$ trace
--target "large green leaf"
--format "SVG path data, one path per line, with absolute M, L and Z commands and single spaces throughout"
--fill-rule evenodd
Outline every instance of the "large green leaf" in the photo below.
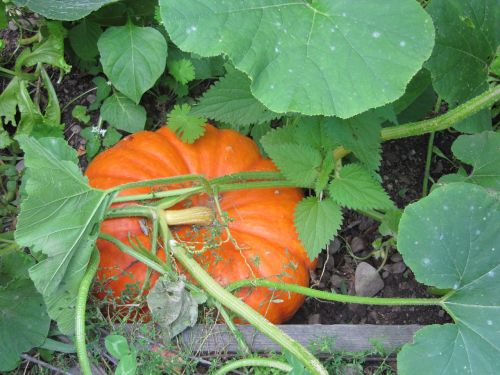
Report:
M 43 299 L 34 286 L 32 281 L 28 279 L 18 279 L 13 281 L 6 286 L 0 286 L 0 371 L 7 371 L 12 370 L 17 366 L 20 354 L 42 344 L 45 340 L 49 331 L 50 319 L 47 314 Z
M 500 198 L 477 185 L 462 183 L 455 183 L 439 188 L 423 199 L 405 209 L 399 226 L 398 249 L 420 282 L 443 289 L 453 289 L 443 299 L 442 305 L 454 319 L 455 324 L 427 327 L 418 332 L 413 343 L 405 346 L 398 356 L 398 365 L 400 374 L 468 374 L 479 375 L 500 373 L 500 318 Z
M 80 59 L 93 61 L 98 54 L 97 43 L 99 38 L 102 33 L 101 27 L 97 23 L 84 19 L 77 25 L 70 30 L 69 35 L 69 39 L 71 46 Z
M 149 27 L 139 27 L 129 22 L 125 26 L 113 27 L 108 28 L 99 38 L 98 47 L 104 72 L 117 89 L 136 103 L 138 103 L 143 93 L 153 86 L 165 69 L 167 54 L 167 43 L 163 35 L 156 29 Z
M 300 239 L 306 249 L 310 259 L 314 259 L 336 234 L 342 222 L 342 213 L 340 207 L 330 198 L 320 200 L 316 197 L 306 197 L 296 205 L 294 222 L 299 234 Z
M 488 68 L 494 58 L 496 49 L 500 41 L 500 8 L 497 0 L 433 0 L 427 8 L 436 26 L 436 43 L 433 53 L 426 66 L 432 72 L 433 84 L 436 92 L 453 107 L 462 103 L 488 89 Z M 491 128 L 491 115 L 489 110 L 485 110 L 456 126 L 462 131 L 479 131 Z
M 483 132 L 483 133 L 472 135 L 462 135 L 453 143 L 452 148 L 454 155 L 459 159 L 473 167 L 471 174 L 465 179 L 488 188 L 500 191 L 500 133 L 494 132 Z
M 377 115 L 374 111 L 370 111 L 346 120 L 336 118 L 330 118 L 325 120 L 326 126 L 331 138 L 336 140 L 337 143 L 352 151 L 357 158 L 370 170 L 378 170 L 381 158 L 381 144 L 380 133 L 382 120 Z
M 74 306 L 77 290 L 84 274 L 99 231 L 99 225 L 109 204 L 110 198 L 106 192 L 90 188 L 78 168 L 76 151 L 68 146 L 63 139 L 47 138 L 38 140 L 25 136 L 18 136 L 18 140 L 25 154 L 25 163 L 26 171 L 23 181 L 23 196 L 15 234 L 16 240 L 20 245 L 30 247 L 32 252 L 43 252 L 47 257 L 30 269 L 30 276 L 38 290 L 43 296 L 51 318 L 57 321 L 60 329 L 65 333 L 72 334 L 74 327 Z
M 44 16 L 50 19 L 53 19 L 69 21 L 76 20 L 84 17 L 93 11 L 94 11 L 109 3 L 115 2 L 118 0 L 13 0 L 14 3 L 19 6 L 26 6 L 31 10 Z
M 28 267 L 32 266 L 34 262 L 33 258 L 22 252 L 17 251 L 0 256 L 0 371 L 6 371 L 14 369 L 19 362 L 20 354 L 42 344 L 45 340 L 49 331 L 50 319 L 46 312 L 46 308 L 42 297 L 37 291 L 28 275 Z
M 223 1 L 213 0 L 160 0 L 161 16 L 173 42 L 183 50 L 197 53 L 204 56 L 228 55 L 238 69 L 248 74 L 252 81 L 252 92 L 265 106 L 275 112 L 298 112 L 310 115 L 334 115 L 346 118 L 393 101 L 402 95 L 408 82 L 430 55 L 433 47 L 434 31 L 430 18 L 415 0 L 340 0 L 336 1 L 276 0 Z
M 487 81 L 488 67 L 495 55 L 496 48 L 500 40 L 500 10 L 497 0 L 433 0 L 427 8 L 437 28 L 436 37 L 436 44 L 432 56 L 426 65 L 432 74 L 434 86 L 439 95 L 451 104 L 456 105 L 488 89 Z
M 198 103 L 193 109 L 192 113 L 219 121 L 226 122 L 232 125 L 243 126 L 254 124 L 258 124 L 270 121 L 278 117 L 279 115 L 269 110 L 253 96 L 250 89 L 251 81 L 245 74 L 234 69 L 232 69 L 205 93 Z

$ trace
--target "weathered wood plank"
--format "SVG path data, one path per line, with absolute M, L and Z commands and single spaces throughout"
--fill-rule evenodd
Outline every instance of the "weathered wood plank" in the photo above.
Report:
M 288 325 L 279 325 L 282 330 L 303 345 L 307 345 L 313 342 L 320 342 L 330 338 L 334 345 L 329 349 L 357 352 L 372 349 L 371 340 L 375 340 L 388 349 L 393 349 L 413 340 L 413 334 L 421 327 L 417 325 Z M 238 352 L 238 346 L 233 336 L 224 324 L 198 325 L 186 331 L 180 336 L 180 340 L 183 345 L 195 352 L 208 353 L 216 352 L 233 353 Z M 244 325 L 237 325 L 250 347 L 254 352 L 280 352 L 281 348 L 271 340 L 255 330 L 252 326 Z

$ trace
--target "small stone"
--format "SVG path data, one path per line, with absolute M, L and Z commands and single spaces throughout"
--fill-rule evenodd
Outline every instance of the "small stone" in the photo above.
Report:
M 384 271 L 382 274 L 382 278 L 385 279 L 391 274 L 387 271 Z
M 330 243 L 328 247 L 328 251 L 330 255 L 332 255 L 336 253 L 340 250 L 341 244 L 337 237 L 332 241 L 330 241 Z
M 370 321 L 370 323 L 377 323 L 379 322 L 378 317 L 378 315 L 376 311 L 370 311 L 368 314 L 368 318 Z
M 321 318 L 320 314 L 312 314 L 308 316 L 308 323 L 309 325 L 316 324 L 321 324 Z
M 384 283 L 382 279 L 378 273 L 376 269 L 366 262 L 361 262 L 357 267 L 355 273 L 355 291 L 358 296 L 365 296 L 369 297 L 373 296 L 379 292 L 384 287 Z
M 74 134 L 80 134 L 81 130 L 82 130 L 81 126 L 77 125 L 73 125 L 71 128 L 71 132 Z
M 318 259 L 317 263 L 316 268 L 317 269 L 321 270 L 323 268 L 324 262 L 324 258 L 323 256 L 319 256 Z
M 346 365 L 340 369 L 339 374 L 342 375 L 359 375 L 363 374 L 363 370 L 361 366 L 362 365 L 356 364 L 348 364 L 350 365 Z
M 345 280 L 341 276 L 334 274 L 333 274 L 330 279 L 330 282 L 331 286 L 337 289 L 340 289 L 343 283 L 344 284 L 345 284 Z
M 351 242 L 351 249 L 353 253 L 357 253 L 365 249 L 365 244 L 362 238 L 358 237 L 354 237 Z
M 389 271 L 395 274 L 398 274 L 403 273 L 406 269 L 407 268 L 405 264 L 403 262 L 399 262 L 391 265 L 391 270 Z
M 20 161 L 16 164 L 16 169 L 18 173 L 19 173 L 24 170 L 25 165 L 24 163 L 24 159 Z
M 92 103 L 95 102 L 96 98 L 96 95 L 92 94 L 89 94 L 86 98 L 86 99 L 88 103 Z
M 325 265 L 325 269 L 331 272 L 335 269 L 335 261 L 333 257 L 334 256 L 330 256 L 327 261 Z
M 391 261 L 395 263 L 400 262 L 403 260 L 402 256 L 398 253 L 394 253 L 396 254 L 393 254 L 390 258 Z
M 445 314 L 445 311 L 444 310 L 440 310 L 438 313 L 438 316 L 441 318 L 443 318 Z
M 8 26 L 9 30 L 14 31 L 18 30 L 18 28 L 16 24 L 12 21 L 9 21 L 9 22 Z

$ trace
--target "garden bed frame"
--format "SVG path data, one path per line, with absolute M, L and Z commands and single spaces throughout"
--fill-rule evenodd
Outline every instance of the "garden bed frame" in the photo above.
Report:
M 337 351 L 360 352 L 373 349 L 373 340 L 388 350 L 393 350 L 413 340 L 413 334 L 423 326 L 417 325 L 349 325 L 345 324 L 327 325 L 313 324 L 315 325 L 277 325 L 280 329 L 304 346 L 308 346 L 315 342 L 320 342 L 326 339 L 332 339 L 333 346 L 328 349 Z M 237 353 L 240 349 L 233 335 L 225 324 L 205 325 L 200 324 L 183 332 L 178 338 L 184 347 L 199 353 L 212 353 L 216 352 Z M 266 336 L 257 331 L 252 325 L 237 325 L 249 347 L 254 352 L 281 352 L 282 348 Z M 325 349 L 322 345 L 318 345 L 318 349 Z M 320 351 L 317 355 L 326 354 Z

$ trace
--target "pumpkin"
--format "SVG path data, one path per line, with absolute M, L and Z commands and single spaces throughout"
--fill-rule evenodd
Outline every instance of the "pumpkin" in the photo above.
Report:
M 301 190 L 294 188 L 267 188 L 222 192 L 219 197 L 221 208 L 229 217 L 228 225 L 234 241 L 221 242 L 218 247 L 193 255 L 212 277 L 223 286 L 242 279 L 264 278 L 269 280 L 308 286 L 309 280 L 309 270 L 313 265 L 298 238 L 293 221 L 294 208 L 302 198 Z M 268 159 L 262 157 L 256 144 L 250 139 L 233 130 L 219 129 L 207 124 L 205 135 L 191 145 L 182 143 L 171 130 L 164 127 L 155 132 L 144 131 L 128 136 L 111 148 L 98 155 L 89 165 L 86 174 L 92 187 L 103 189 L 130 182 L 189 174 L 200 174 L 209 179 L 235 173 L 249 171 L 276 171 L 274 164 Z M 97 240 L 97 246 L 100 252 L 100 262 L 97 279 L 109 286 L 116 298 L 127 289 L 127 284 L 141 285 L 145 278 L 147 267 L 130 256 L 123 253 L 109 241 Z M 281 323 L 292 317 L 304 301 L 304 296 L 293 293 L 270 290 L 264 287 L 243 288 L 235 292 L 238 297 L 273 323 Z M 117 218 L 105 220 L 100 230 L 117 238 L 128 245 L 131 238 L 149 248 L 151 240 L 150 235 L 138 218 Z M 181 240 L 192 241 L 194 232 L 197 239 L 206 237 L 213 227 L 194 228 L 190 225 L 172 227 L 174 235 Z M 212 207 L 213 203 L 206 194 L 200 194 L 175 207 L 180 208 L 193 205 Z M 140 194 L 151 192 L 151 187 L 122 190 L 121 195 Z M 176 188 L 191 186 L 184 183 L 171 186 Z M 164 260 L 165 255 L 161 249 L 157 255 Z M 151 284 L 159 277 L 153 272 Z

